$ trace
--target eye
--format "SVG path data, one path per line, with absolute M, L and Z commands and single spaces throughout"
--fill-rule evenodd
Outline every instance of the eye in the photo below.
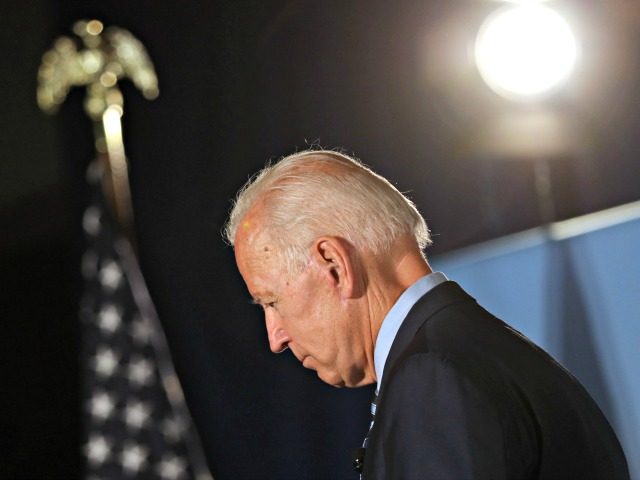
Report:
M 256 299 L 253 299 L 249 301 L 251 302 L 249 303 L 260 306 L 264 311 L 268 308 L 276 308 L 277 302 L 276 300 L 269 302 L 263 302 Z

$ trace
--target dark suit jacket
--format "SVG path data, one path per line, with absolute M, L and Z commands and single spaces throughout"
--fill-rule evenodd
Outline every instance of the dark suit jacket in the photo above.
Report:
M 628 479 L 629 475 L 625 459 L 618 440 L 601 411 L 577 380 L 540 348 L 482 308 L 454 282 L 445 282 L 432 289 L 415 304 L 397 334 L 387 360 L 380 389 L 374 427 L 370 432 L 362 479 L 578 479 Z

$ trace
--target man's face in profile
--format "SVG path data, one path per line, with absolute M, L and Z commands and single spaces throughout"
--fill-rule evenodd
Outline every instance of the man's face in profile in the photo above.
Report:
M 237 265 L 251 295 L 256 303 L 262 306 L 271 350 L 276 353 L 289 348 L 304 367 L 315 370 L 321 380 L 336 387 L 361 385 L 365 361 L 361 335 L 356 327 L 356 319 L 350 316 L 346 303 L 340 299 L 339 293 L 335 287 L 335 279 L 312 257 L 303 268 L 302 272 L 289 275 L 272 242 L 258 231 L 255 223 L 250 218 L 241 224 L 236 237 L 235 254 Z

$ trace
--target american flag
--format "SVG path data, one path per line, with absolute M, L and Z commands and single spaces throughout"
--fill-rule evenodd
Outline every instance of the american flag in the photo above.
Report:
M 95 161 L 88 169 L 87 179 L 92 189 L 92 202 L 83 215 L 83 227 L 86 237 L 86 250 L 81 264 L 85 285 L 80 310 L 82 329 L 82 352 L 84 427 L 83 450 L 86 461 L 86 479 L 110 479 L 212 480 L 173 365 L 165 337 L 130 243 L 122 236 L 106 206 L 100 185 L 102 173 L 99 161 Z

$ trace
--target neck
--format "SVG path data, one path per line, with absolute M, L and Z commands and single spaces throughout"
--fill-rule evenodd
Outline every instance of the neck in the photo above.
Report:
M 396 253 L 392 254 L 387 261 L 374 258 L 375 267 L 371 269 L 374 273 L 370 279 L 368 291 L 369 295 L 369 316 L 371 323 L 372 342 L 374 346 L 383 321 L 387 314 L 405 290 L 422 277 L 432 273 L 430 266 L 419 250 L 413 238 L 399 240 L 393 249 Z

